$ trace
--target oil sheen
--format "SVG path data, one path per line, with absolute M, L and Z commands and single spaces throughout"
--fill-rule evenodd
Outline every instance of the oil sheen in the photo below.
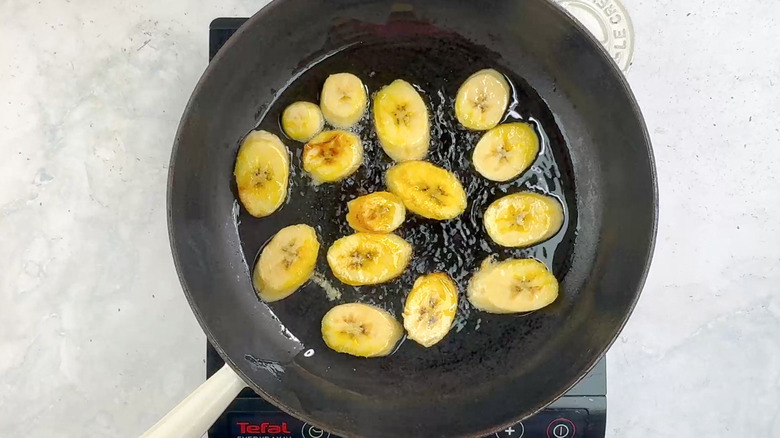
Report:
M 400 319 L 406 295 L 419 275 L 438 271 L 447 273 L 459 286 L 459 308 L 452 332 L 439 344 L 446 344 L 450 338 L 483 330 L 498 315 L 488 315 L 471 307 L 465 296 L 468 281 L 485 258 L 534 258 L 545 263 L 559 280 L 565 275 L 570 263 L 577 227 L 574 180 L 564 138 L 546 104 L 524 80 L 502 66 L 500 59 L 487 49 L 456 43 L 443 44 L 435 39 L 418 38 L 414 41 L 354 46 L 325 57 L 299 73 L 287 88 L 278 91 L 274 102 L 261 114 L 258 126 L 279 136 L 291 152 L 290 188 L 285 206 L 267 218 L 254 218 L 241 209 L 238 216 L 238 228 L 246 261 L 253 262 L 264 244 L 281 227 L 298 223 L 311 224 L 317 231 L 321 245 L 317 268 L 318 281 L 309 283 L 287 299 L 270 304 L 280 320 L 307 345 L 321 351 L 318 329 L 319 318 L 331 307 L 339 303 L 361 302 L 379 305 Z M 383 174 L 394 163 L 380 147 L 373 125 L 370 101 L 367 112 L 352 130 L 361 137 L 365 153 L 364 162 L 356 173 L 341 182 L 317 185 L 302 169 L 301 156 L 303 145 L 286 137 L 279 123 L 281 113 L 287 105 L 299 100 L 317 103 L 321 86 L 329 74 L 349 72 L 361 78 L 371 96 L 395 79 L 403 79 L 413 84 L 428 105 L 431 129 L 431 144 L 426 160 L 454 172 L 467 192 L 468 204 L 466 211 L 454 220 L 439 221 L 426 219 L 408 212 L 406 220 L 396 232 L 413 246 L 414 252 L 410 265 L 400 277 L 386 284 L 356 287 L 343 284 L 332 275 L 325 259 L 326 250 L 337 239 L 354 232 L 346 222 L 347 202 L 355 197 L 386 189 Z M 471 161 L 472 151 L 483 132 L 469 131 L 456 122 L 453 100 L 461 83 L 474 72 L 485 68 L 494 68 L 505 75 L 513 89 L 504 122 L 522 121 L 532 124 L 540 140 L 540 153 L 530 168 L 514 180 L 503 183 L 489 181 L 476 172 Z M 552 195 L 562 202 L 565 218 L 561 230 L 546 242 L 526 248 L 505 248 L 493 242 L 484 229 L 482 217 L 489 204 L 500 197 L 520 191 L 532 191 Z M 524 315 L 501 315 L 500 318 L 516 318 Z M 398 351 L 406 349 L 411 343 L 404 343 Z M 333 285 L 326 291 L 321 284 Z M 313 321 L 301 321 L 302 316 Z

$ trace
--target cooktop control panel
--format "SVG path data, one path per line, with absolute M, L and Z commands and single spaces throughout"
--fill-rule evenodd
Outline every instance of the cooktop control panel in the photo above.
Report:
M 252 408 L 263 408 L 259 405 L 254 406 L 250 399 L 238 399 L 231 408 L 232 410 L 222 417 L 213 427 L 209 437 L 230 438 L 340 438 L 339 435 L 332 434 L 277 410 L 256 410 Z M 548 409 L 525 421 L 507 428 L 486 438 L 581 438 L 590 437 L 589 413 L 586 409 Z M 440 437 L 436 433 L 422 434 L 410 430 L 410 436 L 421 436 Z

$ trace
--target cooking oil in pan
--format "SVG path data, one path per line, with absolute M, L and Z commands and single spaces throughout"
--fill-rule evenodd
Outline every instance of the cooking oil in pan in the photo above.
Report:
M 316 279 L 285 300 L 270 305 L 286 327 L 307 345 L 321 350 L 324 346 L 318 333 L 321 316 L 335 304 L 357 301 L 381 306 L 400 319 L 405 298 L 419 274 L 444 271 L 458 284 L 460 291 L 458 314 L 451 333 L 439 344 L 445 344 L 452 337 L 485 330 L 491 316 L 472 308 L 464 295 L 469 279 L 485 258 L 533 258 L 544 262 L 560 280 L 568 268 L 577 228 L 577 215 L 571 166 L 563 137 L 545 103 L 527 83 L 502 66 L 492 53 L 434 41 L 427 45 L 419 40 L 408 44 L 356 46 L 328 57 L 312 66 L 280 93 L 262 117 L 258 127 L 274 133 L 283 139 L 291 153 L 291 185 L 286 204 L 268 218 L 252 218 L 241 208 L 238 225 L 246 260 L 254 261 L 265 243 L 282 227 L 299 223 L 311 225 L 317 230 L 321 243 Z M 385 284 L 355 287 L 343 284 L 331 274 L 325 258 L 328 247 L 337 239 L 353 233 L 346 220 L 347 202 L 355 197 L 386 189 L 383 174 L 394 162 L 381 150 L 374 127 L 370 101 L 366 114 L 352 130 L 362 138 L 365 155 L 364 162 L 355 174 L 336 184 L 315 184 L 302 169 L 301 156 L 303 144 L 286 138 L 279 122 L 281 114 L 286 106 L 298 100 L 317 102 L 321 87 L 328 74 L 350 72 L 360 77 L 372 95 L 382 87 L 400 78 L 412 83 L 428 105 L 431 129 L 431 144 L 426 160 L 454 172 L 461 182 L 468 196 L 467 210 L 455 219 L 444 221 L 429 220 L 408 212 L 406 222 L 396 231 L 414 247 L 414 254 L 410 265 L 400 277 Z M 504 122 L 522 121 L 532 124 L 541 142 L 539 155 L 531 167 L 516 179 L 503 183 L 489 181 L 476 172 L 471 161 L 471 154 L 482 132 L 469 131 L 458 123 L 454 113 L 454 99 L 460 84 L 474 72 L 484 68 L 493 68 L 505 74 L 512 87 L 512 97 Z M 486 233 L 482 221 L 484 210 L 497 198 L 520 191 L 532 191 L 552 195 L 562 202 L 565 217 L 562 229 L 546 242 L 526 248 L 504 248 L 493 242 Z

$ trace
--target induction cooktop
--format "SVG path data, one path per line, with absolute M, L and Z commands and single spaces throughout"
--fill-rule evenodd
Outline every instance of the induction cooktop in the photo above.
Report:
M 508 438 L 603 438 L 605 434 L 606 410 L 606 363 L 604 358 L 576 385 L 566 394 L 537 414 L 489 437 Z M 248 388 L 244 388 L 209 431 L 208 438 L 340 438 L 338 436 L 317 428 L 280 410 Z M 209 37 L 209 59 L 212 59 L 234 32 L 245 22 L 247 18 L 217 18 L 210 24 Z M 219 370 L 224 363 L 210 343 L 207 347 L 207 378 Z M 409 431 L 412 436 L 438 437 L 437 431 Z

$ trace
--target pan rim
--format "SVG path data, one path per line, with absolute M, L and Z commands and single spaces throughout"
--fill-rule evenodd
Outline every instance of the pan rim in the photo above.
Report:
M 652 222 L 648 233 L 643 241 L 648 249 L 641 277 L 637 279 L 637 289 L 625 313 L 615 331 L 603 348 L 585 368 L 583 373 L 562 386 L 563 390 L 554 394 L 533 410 L 513 418 L 509 421 L 471 435 L 463 435 L 464 438 L 478 438 L 495 433 L 537 414 L 569 391 L 590 372 L 611 347 L 625 327 L 637 304 L 647 279 L 654 254 L 657 234 L 659 202 L 656 165 L 649 133 L 639 104 L 625 76 L 606 50 L 586 28 L 561 6 L 551 0 L 544 0 L 543 3 L 562 19 L 575 28 L 591 45 L 597 48 L 601 60 L 607 64 L 616 78 L 639 122 L 648 160 L 650 181 L 652 188 Z M 292 408 L 273 397 L 253 382 L 224 350 L 207 325 L 182 274 L 183 270 L 182 263 L 176 250 L 177 244 L 173 229 L 172 198 L 173 177 L 175 173 L 177 152 L 187 116 L 192 111 L 193 102 L 217 63 L 228 50 L 220 50 L 208 65 L 199 79 L 189 98 L 178 126 L 170 157 L 166 195 L 166 212 L 169 241 L 175 268 L 184 294 L 195 317 L 208 340 L 226 364 L 232 368 L 247 386 L 271 404 L 296 417 L 310 424 L 341 436 L 356 436 L 324 424 L 316 418 Z M 273 0 L 248 19 L 224 45 L 222 49 L 228 49 L 236 44 L 242 34 L 251 27 L 285 2 L 285 0 Z

